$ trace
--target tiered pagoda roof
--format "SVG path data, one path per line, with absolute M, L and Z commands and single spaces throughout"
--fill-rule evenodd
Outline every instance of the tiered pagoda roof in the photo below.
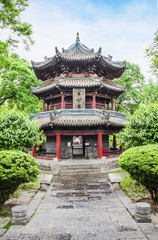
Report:
M 67 77 L 62 75 L 60 76 L 49 80 L 45 83 L 41 83 L 40 86 L 36 87 L 31 87 L 32 91 L 33 94 L 39 97 L 42 95 L 43 95 L 56 88 L 58 89 L 63 88 L 61 89 L 72 88 L 82 88 L 86 87 L 86 89 L 90 88 L 94 88 L 103 89 L 109 93 L 110 93 L 115 96 L 119 96 L 121 94 L 125 91 L 125 86 L 119 86 L 112 82 L 106 80 L 105 78 L 101 77 L 102 78 L 95 76 L 97 75 L 92 75 L 88 77 L 79 78 Z
M 66 73 L 67 74 L 71 72 L 78 72 L 76 73 L 86 72 L 94 74 L 96 74 L 101 77 L 102 76 L 103 76 L 108 79 L 112 79 L 120 77 L 126 68 L 126 61 L 121 62 L 117 62 L 113 61 L 111 57 L 105 57 L 101 55 L 101 48 L 96 52 L 94 52 L 94 49 L 90 49 L 80 42 L 79 35 L 77 33 L 76 42 L 70 46 L 67 50 L 63 49 L 61 53 L 57 48 L 58 47 L 55 48 L 56 52 L 56 53 L 53 57 L 47 58 L 46 56 L 45 61 L 41 62 L 36 62 L 32 61 L 32 66 L 35 73 L 37 77 L 43 81 L 47 80 L 48 79 L 56 77 L 54 76 L 59 76 Z

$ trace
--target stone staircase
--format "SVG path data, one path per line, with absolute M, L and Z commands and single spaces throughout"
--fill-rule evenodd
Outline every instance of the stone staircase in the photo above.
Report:
M 93 174 L 98 173 L 100 172 L 100 168 L 99 164 L 87 163 L 81 164 L 75 163 L 73 164 L 69 164 L 65 165 L 65 164 L 60 166 L 59 175 L 66 175 L 87 174 Z
M 108 180 L 108 174 L 106 170 L 106 167 L 97 163 L 92 163 L 88 162 L 90 163 L 81 163 L 65 164 L 60 166 L 59 172 L 57 177 L 52 185 L 52 196 L 60 198 L 73 198 L 73 201 L 82 200 L 86 198 L 87 199 L 95 199 L 93 198 L 101 199 L 102 194 L 109 194 L 112 192 L 110 184 Z

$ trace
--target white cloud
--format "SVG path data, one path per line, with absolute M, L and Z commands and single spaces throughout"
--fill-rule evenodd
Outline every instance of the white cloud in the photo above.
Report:
M 116 10 L 113 12 L 111 7 L 107 5 L 95 4 L 95 5 L 90 1 L 86 1 L 82 0 L 78 1 L 67 0 L 58 2 L 56 0 L 50 1 L 32 0 L 29 8 L 23 15 L 23 19 L 33 25 L 33 37 L 35 41 L 35 45 L 31 47 L 31 52 L 26 52 L 20 47 L 18 51 L 19 54 L 29 60 L 42 61 L 44 56 L 50 57 L 55 53 L 54 49 L 56 45 L 60 51 L 62 47 L 67 48 L 75 41 L 76 32 L 80 33 L 81 41 L 90 48 L 94 48 L 96 52 L 101 45 L 104 55 L 112 55 L 114 60 L 126 60 L 139 65 L 144 75 L 149 78 L 150 74 L 146 71 L 149 71 L 149 62 L 147 58 L 145 58 L 145 49 L 148 48 L 153 39 L 157 26 L 156 23 L 156 14 L 150 5 L 150 1 L 133 1 L 129 3 L 128 2 L 120 9 Z M 156 8 L 156 2 L 155 4 L 155 10 Z

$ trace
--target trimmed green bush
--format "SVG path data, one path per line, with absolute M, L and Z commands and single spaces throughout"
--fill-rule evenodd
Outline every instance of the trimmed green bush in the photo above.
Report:
M 35 180 L 40 172 L 39 173 L 38 164 L 34 158 L 30 155 L 22 152 L 16 151 L 12 151 L 6 150 L 8 151 L 0 151 L 0 204 L 2 205 L 5 201 L 9 199 L 10 194 L 13 194 L 20 184 L 23 183 Z
M 14 109 L 9 110 L 7 107 L 2 107 L 4 108 L 0 108 L 0 150 L 23 150 L 33 145 L 40 145 L 45 139 L 45 137 L 40 129 L 40 126 L 36 120 L 34 120 L 30 121 L 28 117 L 23 113 Z
M 149 145 L 138 147 L 134 147 L 129 149 L 122 153 L 119 159 L 119 163 L 120 167 L 124 169 L 130 173 L 131 177 L 146 187 L 146 188 L 150 193 L 152 200 L 156 203 L 158 199 L 157 200 L 158 188 L 158 144 L 154 144 L 156 145 Z

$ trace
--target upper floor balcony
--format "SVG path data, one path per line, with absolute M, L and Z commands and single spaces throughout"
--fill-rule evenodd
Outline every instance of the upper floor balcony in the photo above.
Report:
M 128 121 L 125 114 L 114 111 L 106 110 L 105 110 L 104 114 L 103 111 L 98 109 L 58 109 L 60 110 L 49 111 L 38 113 L 31 116 L 30 119 L 37 119 L 39 123 L 43 127 L 52 126 L 50 127 L 58 126 L 62 126 L 69 127 L 73 126 L 77 127 L 88 126 L 117 126 L 122 128 Z

